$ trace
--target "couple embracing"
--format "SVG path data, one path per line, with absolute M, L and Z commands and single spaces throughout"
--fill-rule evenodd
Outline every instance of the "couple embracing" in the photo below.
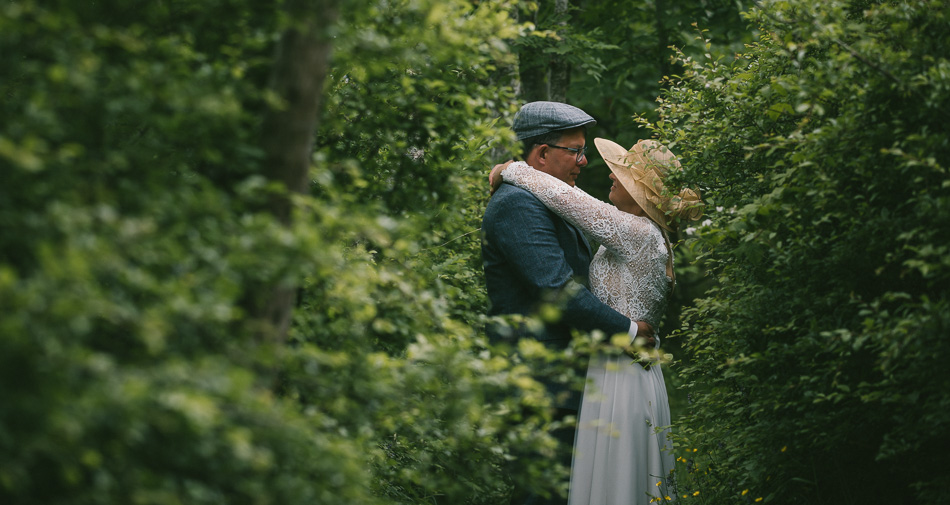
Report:
M 533 337 L 555 351 L 567 349 L 573 329 L 584 331 L 600 330 L 609 335 L 624 334 L 630 346 L 637 337 L 647 346 L 659 346 L 653 332 L 661 321 L 674 281 L 672 252 L 668 233 L 679 219 L 698 219 L 701 207 L 698 196 L 688 189 L 673 197 L 663 190 L 663 180 L 681 165 L 667 148 L 651 140 L 642 140 L 629 150 L 600 137 L 593 142 L 611 171 L 610 205 L 588 195 L 574 184 L 587 159 L 586 129 L 597 122 L 579 108 L 556 102 L 534 102 L 524 105 L 514 118 L 514 130 L 523 145 L 523 161 L 496 166 L 490 176 L 493 193 L 483 219 L 483 261 L 491 307 L 489 315 L 534 314 L 542 303 L 558 300 L 562 318 L 535 332 L 523 328 L 505 332 L 488 329 L 492 343 Z M 571 467 L 569 505 L 630 505 L 650 502 L 650 497 L 666 497 L 666 482 L 674 463 L 668 433 L 671 416 L 660 364 L 637 362 L 621 352 L 600 352 L 591 357 L 586 371 L 587 383 L 582 395 L 553 383 L 544 384 L 558 399 L 556 416 L 577 416 L 577 428 L 554 432 Z M 529 496 L 516 498 L 515 504 L 564 503 Z M 602 245 L 593 257 L 585 233 Z

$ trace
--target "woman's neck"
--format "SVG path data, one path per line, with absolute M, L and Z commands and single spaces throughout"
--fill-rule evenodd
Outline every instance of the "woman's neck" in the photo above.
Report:
M 631 203 L 626 203 L 617 206 L 618 209 L 625 212 L 633 214 L 640 217 L 645 217 L 646 215 L 642 208 L 635 202 L 629 202 Z

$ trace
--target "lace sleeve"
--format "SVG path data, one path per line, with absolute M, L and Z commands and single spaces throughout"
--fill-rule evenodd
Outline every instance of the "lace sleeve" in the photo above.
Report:
M 579 188 L 568 185 L 554 177 L 531 167 L 523 162 L 514 162 L 501 173 L 504 181 L 513 184 L 530 192 L 557 214 L 593 237 L 605 246 L 624 256 L 635 254 L 648 242 L 647 238 L 654 228 L 648 219 L 624 212 L 611 205 L 592 197 Z

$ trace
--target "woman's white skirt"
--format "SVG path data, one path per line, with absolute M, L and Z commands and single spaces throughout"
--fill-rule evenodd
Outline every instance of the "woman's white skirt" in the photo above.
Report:
M 672 443 L 668 437 L 671 420 L 667 393 L 660 364 L 656 363 L 647 370 L 624 355 L 616 356 L 598 355 L 591 358 L 587 373 L 587 382 L 579 414 L 572 466 L 569 505 L 622 505 L 649 504 L 651 497 L 667 497 L 667 479 L 674 465 Z

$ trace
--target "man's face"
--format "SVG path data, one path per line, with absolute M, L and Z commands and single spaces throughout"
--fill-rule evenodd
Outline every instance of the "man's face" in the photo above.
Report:
M 541 170 L 563 181 L 571 186 L 575 186 L 576 180 L 582 168 L 588 164 L 586 156 L 577 161 L 577 153 L 564 149 L 546 146 L 544 155 L 546 162 Z M 572 130 L 568 130 L 556 144 L 558 146 L 577 149 L 581 149 L 586 145 L 584 129 L 580 128 Z

